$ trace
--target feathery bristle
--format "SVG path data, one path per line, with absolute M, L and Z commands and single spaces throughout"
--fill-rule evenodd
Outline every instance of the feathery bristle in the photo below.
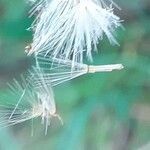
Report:
M 95 66 L 93 65 L 88 66 L 87 64 L 78 63 L 74 63 L 74 67 L 72 69 L 72 61 L 70 60 L 66 60 L 59 58 L 52 58 L 41 55 L 37 55 L 36 58 L 38 65 L 33 69 L 37 70 L 37 69 L 41 70 L 42 73 L 41 74 L 45 81 L 47 85 L 55 86 L 70 80 L 76 78 L 80 76 L 88 73 L 105 72 L 109 72 L 115 70 L 119 70 L 123 69 L 123 65 L 121 64 L 102 65 Z M 35 76 L 34 77 L 33 79 L 36 87 L 40 86 L 40 83 L 39 83 L 41 79 L 40 76 L 38 76 L 34 75 L 34 71 L 32 74 Z
M 86 50 L 86 52 L 88 59 L 92 60 L 92 53 L 93 49 L 97 49 L 96 47 L 100 40 L 102 40 L 104 35 L 106 35 L 112 44 L 118 44 L 114 37 L 114 33 L 115 29 L 121 25 L 119 17 L 114 15 L 112 5 L 108 6 L 103 0 L 52 0 L 47 3 L 39 17 L 38 15 L 38 20 L 35 25 L 35 30 L 33 38 L 32 48 L 29 54 L 33 53 L 37 54 L 40 52 L 51 53 L 52 57 L 59 57 L 59 55 L 64 56 L 64 59 L 71 59 L 75 62 L 83 63 L 83 54 Z
M 45 135 L 47 132 L 48 127 L 50 124 L 50 119 L 53 117 L 58 117 L 61 122 L 62 122 L 60 117 L 56 113 L 56 108 L 53 91 L 52 90 L 49 84 L 49 86 L 48 86 L 40 74 L 40 79 L 39 83 L 40 85 L 39 87 L 35 87 L 33 86 L 34 84 L 32 80 L 30 80 L 30 82 L 26 79 L 23 78 L 21 84 L 16 80 L 15 79 L 13 84 L 10 84 L 11 94 L 16 97 L 17 101 L 18 100 L 14 106 L 10 105 L 5 106 L 1 105 L 0 108 L 0 118 L 1 118 L 0 122 L 0 126 L 1 128 L 13 125 L 24 122 L 25 121 L 39 117 L 43 118 L 42 119 L 42 123 L 45 124 Z

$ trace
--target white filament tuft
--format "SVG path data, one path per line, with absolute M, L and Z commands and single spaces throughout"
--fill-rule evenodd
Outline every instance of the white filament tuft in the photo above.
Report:
M 62 121 L 58 114 L 56 114 L 56 108 L 53 91 L 52 90 L 49 83 L 49 87 L 46 83 L 42 77 L 42 75 L 37 72 L 36 71 L 36 76 L 40 75 L 40 79 L 39 81 L 40 87 L 34 86 L 33 80 L 28 81 L 30 80 L 23 79 L 21 84 L 16 80 L 14 80 L 14 84 L 10 85 L 11 93 L 12 94 L 16 97 L 17 96 L 19 100 L 16 105 L 12 106 L 13 105 L 2 106 L 1 104 L 0 109 L 0 118 L 1 118 L 0 122 L 0 126 L 1 128 L 5 127 L 10 126 L 21 123 L 25 121 L 33 119 L 41 116 L 42 122 L 45 126 L 45 134 L 47 134 L 47 130 L 49 125 L 50 125 L 50 121 L 52 117 L 57 117 L 62 123 Z
M 49 85 L 55 86 L 60 84 L 78 77 L 88 73 L 105 72 L 110 72 L 114 70 L 119 70 L 123 69 L 123 65 L 121 64 L 102 65 L 95 66 L 93 65 L 89 65 L 81 63 L 74 63 L 74 67 L 72 69 L 72 61 L 70 60 L 66 60 L 58 58 L 52 58 L 48 56 L 43 57 L 43 55 L 37 55 L 36 60 L 37 58 L 38 66 L 34 68 L 36 71 L 39 67 L 42 71 L 42 77 L 46 83 L 47 85 L 51 84 Z M 34 75 L 34 73 L 33 72 L 35 86 L 40 87 L 40 85 L 39 83 L 41 79 L 41 77 L 39 76 Z
M 83 63 L 83 54 L 86 50 L 86 52 L 88 59 L 92 60 L 92 49 L 97 50 L 97 45 L 99 41 L 103 39 L 104 33 L 108 38 L 111 44 L 118 44 L 114 36 L 114 32 L 116 28 L 120 26 L 120 18 L 114 15 L 112 6 L 113 2 L 108 6 L 103 0 L 53 0 L 51 1 L 47 1 L 46 5 L 44 5 L 44 9 L 39 14 L 36 20 L 34 27 L 34 33 L 32 47 L 31 51 L 28 53 L 30 54 L 34 53 L 37 54 L 40 52 L 50 53 L 54 57 L 59 57 L 60 54 L 66 59 L 71 59 L 75 62 Z

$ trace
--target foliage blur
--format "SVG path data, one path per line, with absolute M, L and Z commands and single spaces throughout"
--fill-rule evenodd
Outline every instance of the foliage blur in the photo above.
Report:
M 123 19 L 123 30 L 119 28 L 116 34 L 120 46 L 111 46 L 107 39 L 100 43 L 98 53 L 94 54 L 94 64 L 99 64 L 122 63 L 125 67 L 125 69 L 121 71 L 115 71 L 111 73 L 101 73 L 85 75 L 54 88 L 56 102 L 58 112 L 64 121 L 63 127 L 55 118 L 51 123 L 47 136 L 45 136 L 40 120 L 36 121 L 34 124 L 34 136 L 31 136 L 31 122 L 24 123 L 8 128 L 0 129 L 0 150 L 46 150 L 50 149 L 57 150 L 138 150 L 150 150 L 150 122 L 150 71 L 150 55 L 149 51 L 150 47 L 150 0 L 125 0 L 114 0 L 121 8 L 121 10 L 116 9 L 115 12 Z M 30 8 L 25 0 L 0 0 L 0 103 L 13 103 L 14 99 L 13 97 L 9 97 L 7 82 L 11 82 L 12 79 L 18 77 L 28 69 L 31 65 L 32 61 L 24 52 L 24 47 L 32 41 L 32 32 L 25 30 L 30 27 L 33 19 L 28 17 Z M 6 101 L 2 95 L 8 93 L 8 97 Z

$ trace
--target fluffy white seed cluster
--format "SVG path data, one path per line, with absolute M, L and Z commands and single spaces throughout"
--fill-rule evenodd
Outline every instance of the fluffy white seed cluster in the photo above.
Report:
M 62 120 L 56 112 L 56 106 L 53 92 L 51 87 L 55 86 L 80 76 L 88 73 L 105 72 L 109 72 L 115 70 L 119 70 L 123 68 L 122 64 L 101 65 L 97 66 L 83 64 L 84 53 L 90 61 L 92 58 L 92 51 L 97 50 L 97 46 L 105 35 L 107 37 L 111 44 L 118 44 L 114 35 L 115 29 L 120 26 L 120 19 L 113 12 L 113 7 L 115 4 L 110 0 L 28 0 L 32 5 L 31 15 L 35 14 L 36 18 L 31 27 L 33 34 L 33 41 L 30 46 L 25 47 L 28 55 L 34 54 L 36 64 L 30 72 L 28 77 L 23 79 L 20 84 L 16 79 L 13 85 L 10 86 L 12 94 L 17 96 L 17 102 L 14 106 L 10 105 L 0 107 L 0 117 L 3 119 L 0 122 L 0 126 L 3 127 L 14 125 L 29 120 L 39 117 L 42 119 L 42 123 L 45 127 L 45 135 L 46 133 L 52 117 L 57 117 L 62 123 Z M 27 103 L 24 105 L 21 103 Z
M 113 12 L 112 3 L 108 6 L 101 0 L 52 0 L 47 2 L 44 9 L 40 11 L 40 16 L 37 17 L 36 22 L 33 27 L 35 31 L 33 37 L 32 49 L 30 50 L 29 54 L 35 53 L 36 55 L 41 52 L 45 52 L 45 54 L 49 54 L 53 57 L 59 58 L 60 55 L 64 57 L 64 59 L 70 59 L 74 62 L 83 63 L 83 55 L 85 51 L 89 60 L 92 60 L 92 51 L 97 50 L 97 44 L 104 38 L 102 37 L 106 35 L 111 44 L 118 44 L 114 36 L 114 32 L 116 28 L 120 26 L 120 20 Z M 32 12 L 35 12 L 42 2 L 39 2 L 37 8 Z M 46 1 L 42 1 L 43 6 Z

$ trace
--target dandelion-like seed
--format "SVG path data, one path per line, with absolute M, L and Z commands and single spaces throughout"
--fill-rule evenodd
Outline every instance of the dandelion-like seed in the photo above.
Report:
M 34 33 L 33 38 L 33 43 L 26 47 L 26 51 L 29 55 L 33 53 L 35 54 L 36 63 L 36 67 L 33 67 L 33 71 L 30 72 L 30 78 L 22 78 L 22 82 L 20 83 L 16 80 L 14 80 L 14 84 L 10 85 L 10 91 L 13 96 L 19 101 L 14 105 L 0 105 L 0 127 L 5 127 L 14 125 L 30 120 L 40 117 L 45 128 L 45 134 L 47 134 L 48 127 L 50 123 L 52 117 L 56 117 L 62 122 L 61 118 L 56 112 L 56 106 L 53 92 L 51 86 L 55 86 L 80 76 L 88 73 L 105 72 L 109 72 L 115 70 L 119 70 L 123 68 L 123 64 L 100 65 L 98 66 L 83 64 L 83 55 L 85 52 L 89 60 L 92 60 L 92 51 L 97 50 L 97 46 L 100 40 L 102 40 L 104 35 L 107 37 L 111 44 L 118 44 L 114 36 L 114 32 L 117 27 L 121 26 L 120 18 L 113 14 L 113 7 L 111 7 L 115 4 L 111 0 L 107 0 L 112 3 L 108 6 L 103 0 L 28 0 L 34 5 L 31 11 L 31 15 L 37 13 L 37 16 L 31 27 Z
M 0 116 L 1 120 L 0 125 L 2 128 L 5 127 L 10 126 L 24 122 L 28 120 L 34 119 L 40 117 L 41 117 L 42 121 L 42 125 L 43 123 L 45 126 L 45 134 L 47 134 L 47 130 L 49 125 L 50 125 L 50 121 L 52 117 L 57 117 L 62 123 L 62 121 L 58 114 L 56 114 L 56 108 L 53 91 L 52 90 L 50 86 L 51 85 L 47 86 L 46 81 L 45 83 L 40 73 L 40 80 L 39 82 L 40 86 L 38 87 L 33 87 L 34 83 L 30 83 L 26 81 L 28 80 L 23 79 L 21 84 L 19 84 L 19 82 L 15 80 L 13 85 L 10 85 L 11 91 L 11 95 L 12 93 L 15 97 L 17 96 L 19 100 L 15 106 L 11 105 L 3 106 L 3 104 L 0 108 Z M 37 72 L 36 75 L 38 76 Z M 24 106 L 23 104 L 24 102 Z
M 114 70 L 119 70 L 123 69 L 123 65 L 121 64 L 102 65 L 97 66 L 84 64 L 80 63 L 75 63 L 73 69 L 72 66 L 72 61 L 70 60 L 58 59 L 56 58 L 44 57 L 42 55 L 38 55 L 37 57 L 38 65 L 35 69 L 37 70 L 39 67 L 42 71 L 42 76 L 44 79 L 47 85 L 52 84 L 50 85 L 55 86 L 80 76 L 88 73 L 105 72 L 110 72 Z M 35 86 L 40 86 L 40 84 L 39 84 L 41 79 L 40 76 L 36 76 L 35 74 L 33 81 L 34 79 Z M 33 74 L 34 76 L 34 73 Z
M 106 5 L 103 0 L 53 0 L 47 2 L 43 10 L 37 18 L 34 27 L 35 32 L 34 33 L 32 47 L 31 51 L 28 54 L 44 52 L 48 54 L 50 52 L 52 56 L 56 58 L 60 55 L 66 59 L 70 59 L 74 61 L 72 62 L 76 62 L 83 63 L 83 54 L 86 50 L 86 52 L 88 59 L 92 60 L 92 49 L 97 50 L 97 45 L 99 41 L 103 39 L 104 33 L 108 38 L 111 44 L 118 44 L 114 36 L 114 32 L 116 28 L 120 26 L 120 18 L 114 15 L 112 5 L 113 7 L 113 1 L 110 6 Z

